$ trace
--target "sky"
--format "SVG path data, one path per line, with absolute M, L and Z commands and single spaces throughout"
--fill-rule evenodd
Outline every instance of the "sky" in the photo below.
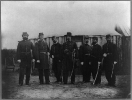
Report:
M 54 35 L 58 36 L 62 36 L 66 34 L 68 33 L 66 32 L 72 32 L 72 35 L 105 35 L 109 33 L 117 35 L 119 34 L 114 31 L 115 26 L 118 25 L 124 28 L 126 28 L 130 30 L 130 1 L 1 1 L 1 30 L 2 48 L 12 49 L 16 49 L 17 47 L 18 41 L 22 40 L 22 32 L 28 32 L 29 36 L 29 38 L 34 38 L 38 37 L 39 32 L 43 32 L 45 36 L 46 37 L 50 37 Z

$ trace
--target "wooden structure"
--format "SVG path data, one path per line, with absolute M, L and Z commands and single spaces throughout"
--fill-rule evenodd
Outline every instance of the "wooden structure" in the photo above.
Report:
M 126 73 L 131 74 L 127 72 L 130 71 L 130 36 L 126 36 L 114 35 L 112 37 L 112 42 L 117 45 L 118 57 L 118 61 L 116 62 L 118 62 L 115 67 L 116 72 L 119 73 L 123 73 L 128 74 Z M 104 35 L 96 35 L 92 36 L 88 36 L 90 37 L 89 42 L 89 44 L 90 46 L 93 40 L 92 37 L 97 37 L 98 39 L 98 44 L 102 46 L 106 43 L 106 40 Z M 84 41 L 84 35 L 74 35 L 76 36 L 72 36 L 72 41 L 76 42 L 78 48 L 79 50 L 80 46 Z M 62 44 L 66 41 L 66 36 L 64 35 L 65 36 L 61 36 L 57 37 L 59 43 Z M 51 48 L 52 44 L 53 44 L 52 39 L 52 37 L 47 37 L 46 39 L 45 37 L 46 43 L 47 41 L 49 47 Z M 34 39 L 30 39 L 33 43 L 34 45 L 37 39 L 36 38 Z M 52 59 L 49 58 L 51 65 L 52 68 Z M 128 69 L 126 70 L 124 71 L 126 72 L 123 72 L 124 70 L 122 69 Z

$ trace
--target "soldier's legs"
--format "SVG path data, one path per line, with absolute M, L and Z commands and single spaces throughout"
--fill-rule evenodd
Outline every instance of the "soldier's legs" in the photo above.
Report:
M 49 69 L 44 69 L 45 82 L 47 84 L 51 83 L 50 82 L 49 77 Z
M 54 58 L 53 61 L 53 68 L 54 74 L 58 82 L 58 76 L 57 73 L 58 75 L 57 71 L 58 73 L 57 69 L 58 71 L 57 66 L 57 62 Z
M 108 82 L 109 85 L 111 82 L 111 71 L 109 70 L 105 70 L 105 75 Z
M 102 73 L 100 69 L 98 72 L 98 73 L 97 77 L 95 81 L 95 84 L 100 84 L 101 82 L 101 75 Z
M 64 84 L 67 84 L 68 78 L 68 70 L 64 70 L 63 73 L 63 80 Z
M 111 85 L 115 85 L 116 80 L 116 76 L 114 72 L 113 73 L 113 74 L 111 78 Z
M 31 71 L 31 68 L 26 68 L 26 81 L 25 82 L 27 86 L 29 83 Z
M 57 67 L 57 81 L 59 82 L 63 81 L 61 79 L 61 69 L 60 71 Z
M 40 84 L 43 84 L 44 83 L 43 76 L 43 69 L 38 68 L 39 76 Z
M 74 69 L 71 77 L 71 83 L 74 83 L 75 81 L 75 71 Z
M 96 74 L 97 76 L 98 68 L 98 62 L 94 62 L 96 61 L 92 62 L 91 71 L 93 79 L 95 80 Z
M 20 67 L 19 76 L 19 84 L 22 85 L 23 85 L 23 81 L 25 72 L 25 68 Z
M 86 72 L 85 76 L 86 74 L 86 81 L 84 82 L 90 82 L 91 72 L 90 66 L 87 66 L 85 73 Z
M 113 76 L 112 73 L 113 64 L 111 63 L 107 65 L 106 64 L 107 68 L 105 68 L 105 73 L 107 81 L 108 79 L 108 84 L 111 85 L 115 85 L 116 77 L 114 71 L 113 72 Z M 112 78 L 111 76 L 112 74 Z
M 81 68 L 83 79 L 83 83 L 86 79 L 85 74 L 86 69 L 85 71 L 84 65 L 82 65 Z

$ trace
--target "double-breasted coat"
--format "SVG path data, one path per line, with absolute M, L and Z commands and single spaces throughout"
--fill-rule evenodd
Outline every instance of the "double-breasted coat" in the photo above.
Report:
M 40 65 L 39 63 L 38 68 L 43 69 L 49 69 L 49 65 L 48 56 L 48 52 L 50 51 L 48 46 L 46 42 L 43 40 L 44 41 L 39 40 L 35 45 L 37 46 L 35 46 L 36 48 L 36 60 L 40 60 Z
M 31 65 L 31 61 L 33 57 L 34 59 L 34 47 L 31 41 L 29 40 L 23 40 L 19 42 L 17 48 L 17 59 L 20 59 L 21 60 L 20 67 L 24 67 L 22 68 L 26 67 L 24 68 L 29 67 L 30 69 Z

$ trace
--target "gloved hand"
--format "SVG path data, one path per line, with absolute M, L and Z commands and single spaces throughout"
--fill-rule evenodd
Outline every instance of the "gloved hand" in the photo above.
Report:
M 40 63 L 40 60 L 37 60 L 37 63 Z
M 89 62 L 89 65 L 91 65 L 91 62 Z
M 118 62 L 114 61 L 114 65 L 115 64 Z
M 18 61 L 17 59 L 18 63 L 22 63 L 21 62 L 20 58 Z
M 32 59 L 32 62 L 35 62 L 35 59 Z
M 102 55 L 105 57 L 108 55 L 105 53 Z
M 98 62 L 98 65 L 102 64 L 100 63 L 102 62 Z
M 81 65 L 85 64 L 83 63 L 85 62 L 81 62 Z
M 52 58 L 54 58 L 54 55 L 52 55 Z

